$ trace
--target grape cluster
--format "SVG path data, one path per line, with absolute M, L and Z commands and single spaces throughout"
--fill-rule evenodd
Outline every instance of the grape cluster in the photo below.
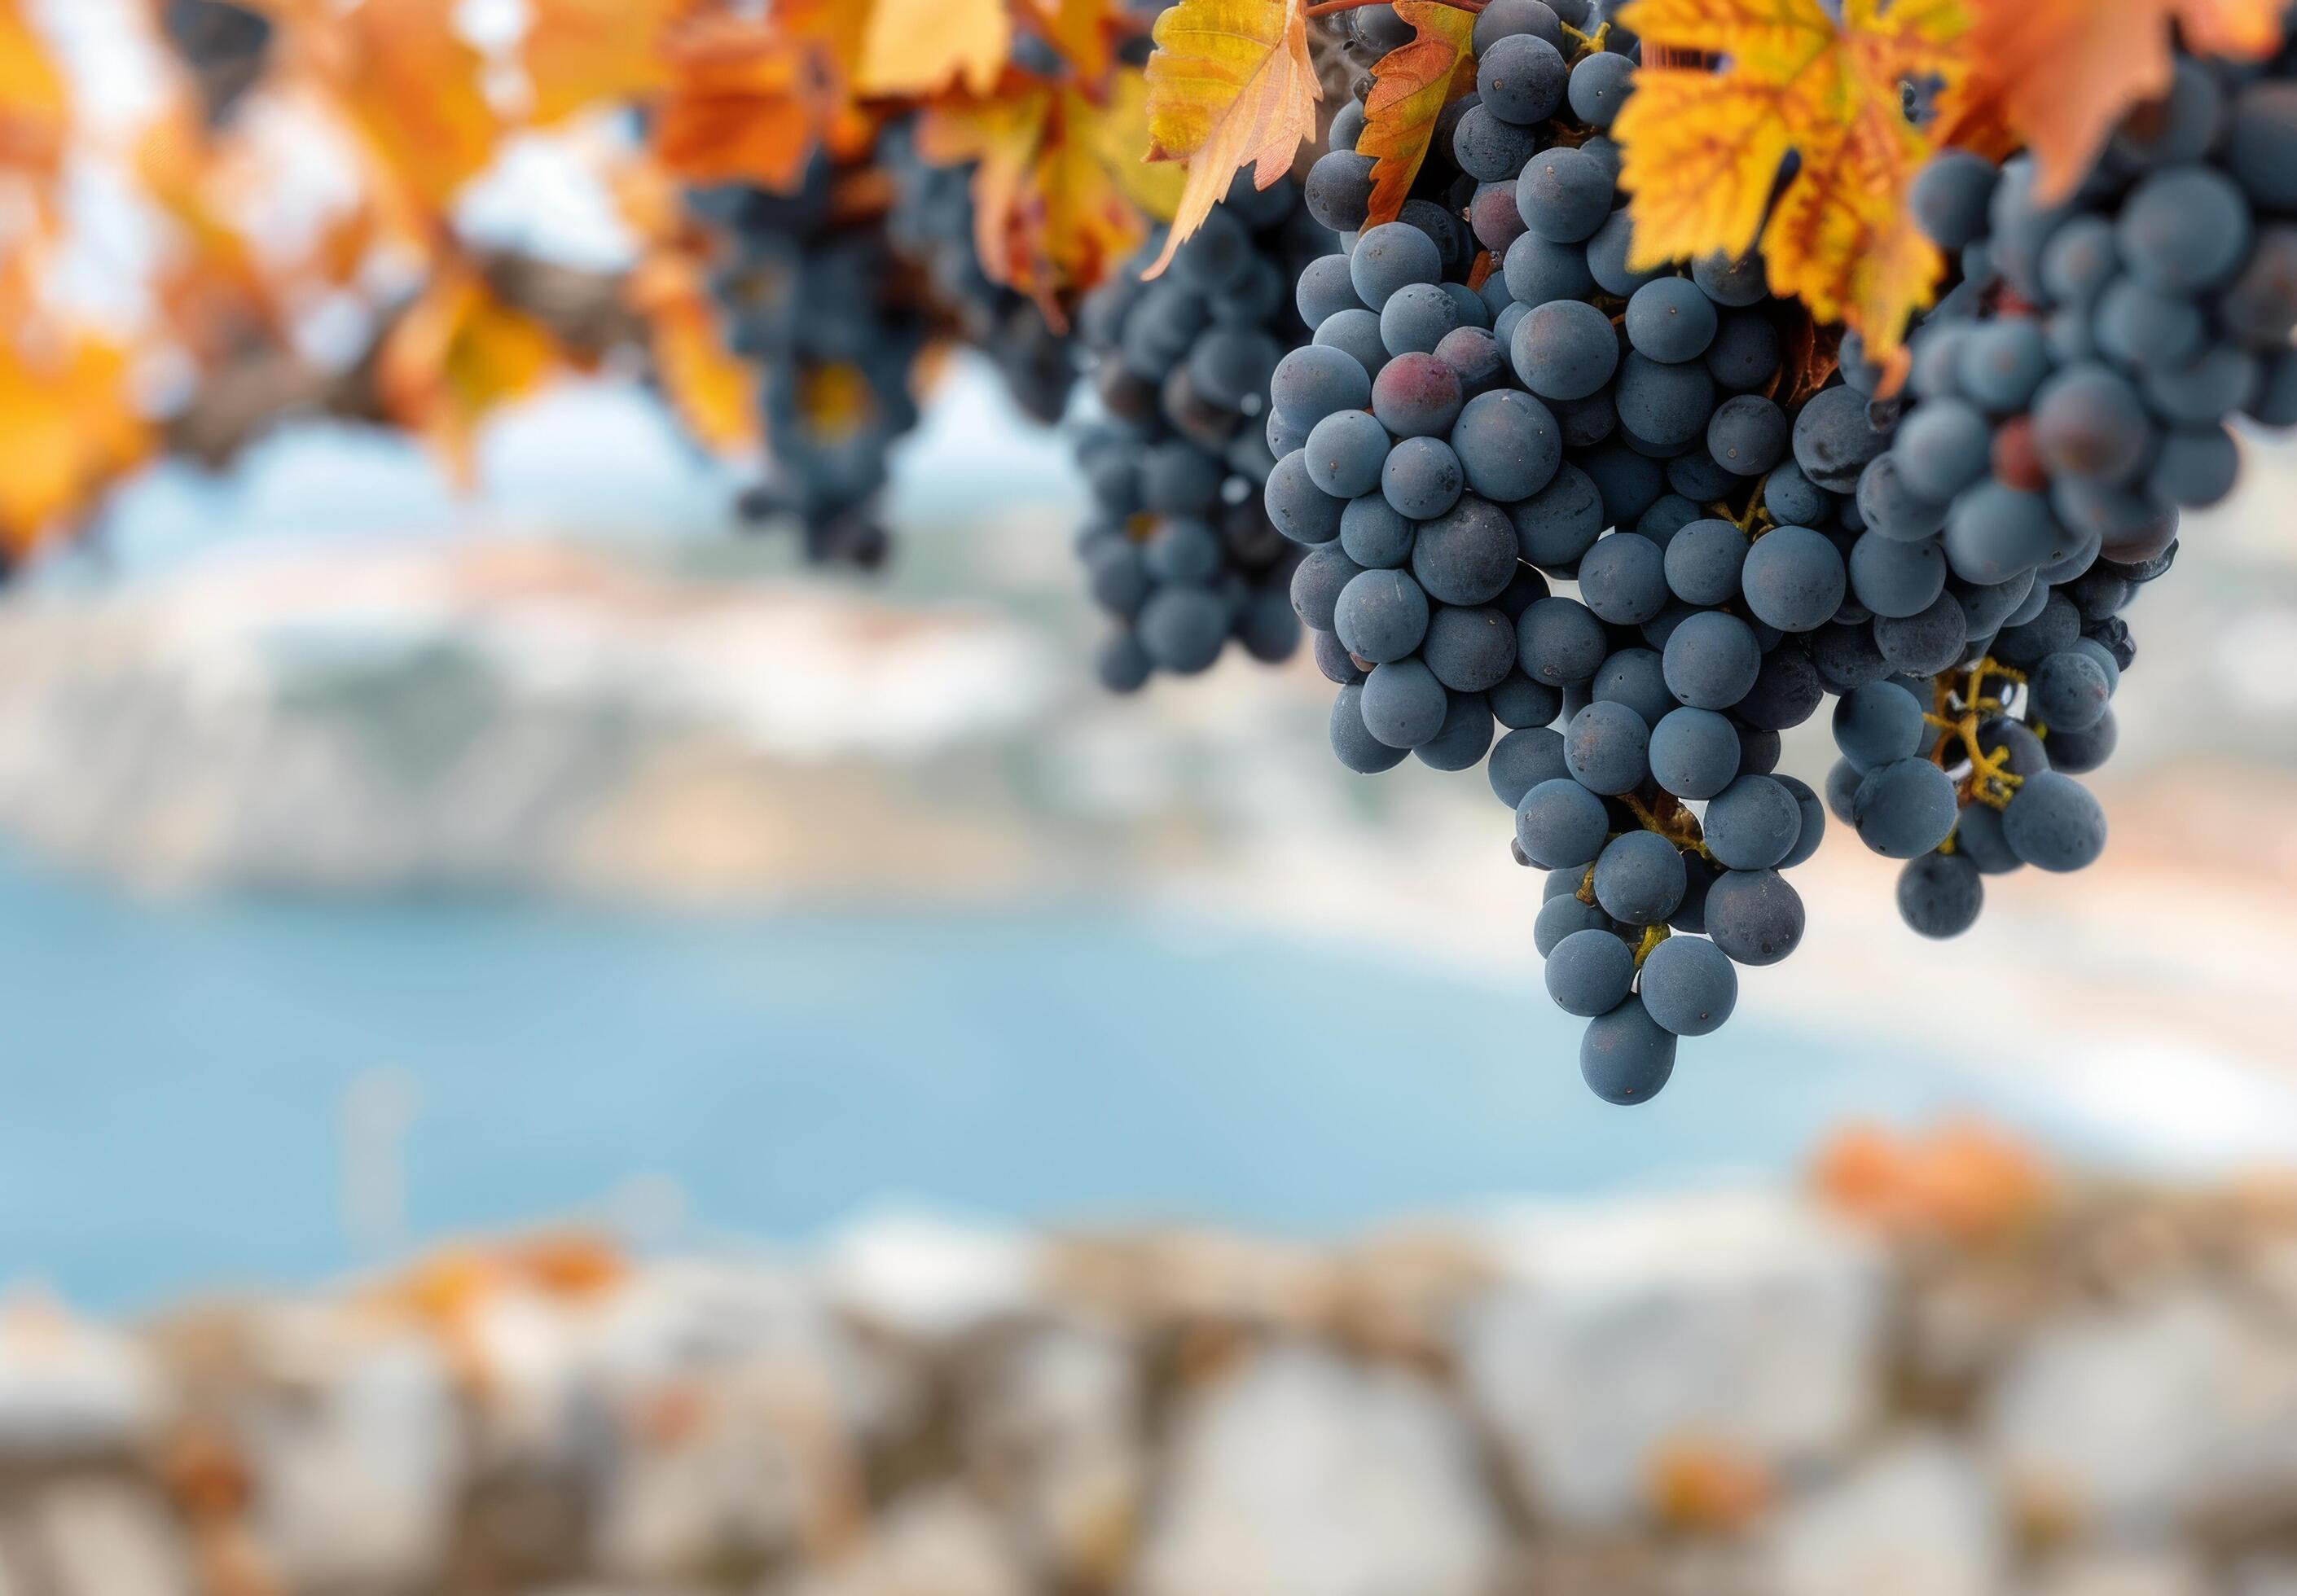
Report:
M 1898 892 L 1902 914 L 1918 933 L 1951 937 L 1977 920 L 1986 876 L 2031 866 L 2057 872 L 2084 868 L 2104 850 L 2106 818 L 2077 777 L 2104 764 L 2118 742 L 2111 701 L 2136 651 L 2122 610 L 2175 560 L 2180 510 L 2218 504 L 2235 488 L 2240 456 L 2227 424 L 2238 417 L 2276 427 L 2297 420 L 2297 53 L 2261 66 L 2178 58 L 2169 95 L 2128 117 L 2087 177 L 2063 202 L 2048 197 L 2029 159 L 2001 168 L 1964 152 L 1944 154 L 1922 174 L 1914 196 L 1917 219 L 1959 262 L 1962 280 L 1912 338 L 1909 394 L 1883 451 L 1862 467 L 1857 502 L 1865 530 L 1848 552 L 1851 599 L 1824 654 L 1842 761 L 1829 781 L 1831 802 L 1878 852 L 1908 860 Z M 1854 382 L 1877 374 L 1851 360 Z
M 1080 433 L 1077 452 L 1095 506 L 1076 546 L 1093 598 L 1116 623 L 1098 658 L 1099 679 L 1113 692 L 1136 692 L 1157 671 L 1190 676 L 1211 668 L 1231 638 L 1264 663 L 1291 656 L 1300 631 L 1286 594 L 1300 552 L 1272 527 L 1261 502 L 1273 461 L 1263 434 L 1269 383 L 1287 347 L 1305 334 L 1291 305 L 1291 274 L 1332 243 L 1302 208 L 1297 186 L 1288 181 L 1258 192 L 1245 175 L 1176 253 L 1168 273 L 1145 283 L 1140 275 L 1164 246 L 1159 236 L 1083 303 L 1079 326 L 1101 416 Z
M 933 326 L 877 213 L 843 214 L 841 173 L 825 158 L 817 158 L 795 192 L 786 194 L 743 185 L 692 192 L 688 206 L 720 235 L 723 258 L 712 280 L 732 351 L 760 368 L 760 402 L 774 470 L 770 481 L 743 495 L 741 512 L 753 523 L 794 517 L 809 561 L 871 569 L 884 564 L 891 541 L 877 514 L 893 444 L 917 426 L 920 413 L 910 388 L 912 372 L 933 337 Z
M 921 271 L 935 309 L 951 322 L 954 334 L 989 358 L 1019 409 L 1044 426 L 1061 421 L 1076 381 L 1075 358 L 1068 338 L 1053 328 L 1040 308 L 1027 297 L 990 278 L 978 259 L 972 166 L 937 166 L 921 158 L 916 151 L 913 128 L 898 124 L 880 139 L 880 160 L 893 178 L 894 198 L 886 223 L 893 247 Z M 1025 36 L 1016 44 L 1041 46 L 1041 42 Z
M 1330 728 L 1336 754 L 1360 773 L 1389 769 L 1411 754 L 1441 770 L 1486 766 L 1494 793 L 1515 811 L 1518 860 L 1552 872 L 1534 935 L 1557 1004 L 1590 1022 L 1580 1057 L 1588 1084 L 1611 1102 L 1647 1101 L 1670 1077 L 1680 1037 L 1710 1034 L 1734 1008 L 1739 969 L 1783 960 L 1801 941 L 1805 912 L 1783 874 L 1815 852 L 1827 823 L 1818 794 L 1777 769 L 1781 733 L 1812 716 L 1824 698 L 1811 636 L 1832 621 L 1845 596 L 1840 522 L 1857 479 L 1840 450 L 1875 452 L 1861 395 L 1838 384 L 1790 409 L 1786 343 L 1759 259 L 1635 271 L 1610 125 L 1634 88 L 1636 44 L 1583 4 L 1493 0 L 1476 22 L 1477 91 L 1453 104 L 1397 219 L 1368 227 L 1371 162 L 1354 152 L 1362 106 L 1344 107 L 1306 187 L 1316 218 L 1354 242 L 1303 271 L 1297 294 L 1313 341 L 1287 356 L 1272 379 L 1270 516 L 1307 550 L 1292 596 L 1338 694 Z M 1353 13 L 1368 47 L 1385 42 L 1376 9 Z

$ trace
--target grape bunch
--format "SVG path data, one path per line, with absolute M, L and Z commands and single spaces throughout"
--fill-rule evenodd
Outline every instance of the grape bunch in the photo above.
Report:
M 1300 629 L 1287 595 L 1299 551 L 1272 525 L 1261 502 L 1273 461 L 1264 433 L 1269 383 L 1287 347 L 1305 335 L 1292 306 L 1291 276 L 1333 242 L 1309 217 L 1290 181 L 1260 192 L 1241 176 L 1200 230 L 1181 245 L 1166 274 L 1144 283 L 1140 274 L 1164 247 L 1158 236 L 1083 304 L 1079 325 L 1100 416 L 1080 433 L 1076 450 L 1094 506 L 1076 546 L 1092 597 L 1116 624 L 1098 655 L 1098 676 L 1112 692 L 1136 692 L 1157 672 L 1190 676 L 1211 668 L 1231 638 L 1262 662 L 1281 662 L 1297 650 Z
M 1829 781 L 1831 802 L 1878 852 L 1906 860 L 1898 904 L 1917 932 L 1951 937 L 1976 922 L 1985 877 L 2023 868 L 2076 871 L 2099 857 L 2107 832 L 2103 809 L 2076 778 L 2104 764 L 2119 741 L 2111 702 L 2136 652 L 2122 610 L 2174 562 L 2181 510 L 2217 505 L 2235 488 L 2240 457 L 2228 422 L 2297 423 L 2297 53 L 2261 66 L 2178 58 L 2168 95 L 2131 113 L 2072 195 L 2052 200 L 2028 158 L 1996 168 L 1965 152 L 1941 155 L 1922 175 L 1914 195 L 1917 219 L 1960 263 L 1961 282 L 1911 338 L 1910 397 L 1857 484 L 1863 533 L 1848 553 L 1853 605 L 1834 630 L 1827 660 L 1841 761 Z
M 864 205 L 850 215 L 842 197 L 860 187 L 826 159 L 816 159 L 796 192 L 786 194 L 746 185 L 729 185 L 690 193 L 688 205 L 720 237 L 723 258 L 712 280 L 732 351 L 760 369 L 760 399 L 773 471 L 769 481 L 743 495 L 741 514 L 753 523 L 794 517 L 810 562 L 870 569 L 884 564 L 891 541 L 877 514 L 893 444 L 917 426 L 920 413 L 910 387 L 913 370 L 933 338 L 932 322 L 889 239 L 881 211 Z
M 1017 407 L 1032 419 L 1048 427 L 1062 420 L 1076 380 L 1075 358 L 1068 338 L 1054 329 L 1034 301 L 989 277 L 977 255 L 972 166 L 938 166 L 924 160 L 916 151 L 913 127 L 899 124 L 881 136 L 880 159 L 893 178 L 894 196 L 886 224 L 893 248 L 922 272 L 934 308 L 951 322 L 955 336 L 984 353 L 995 366 Z M 1025 36 L 1016 44 L 1041 46 L 1041 42 Z
M 1837 451 L 1866 446 L 1865 399 L 1839 384 L 1794 405 L 1782 309 L 1769 300 L 1759 259 L 1635 271 L 1610 125 L 1634 88 L 1636 44 L 1583 5 L 1492 0 L 1475 25 L 1478 90 L 1452 105 L 1397 219 L 1368 227 L 1372 163 L 1354 152 L 1362 105 L 1344 107 L 1306 185 L 1311 210 L 1354 244 L 1304 270 L 1297 292 L 1313 341 L 1286 356 L 1271 382 L 1269 511 L 1275 526 L 1307 549 L 1292 589 L 1323 670 L 1338 686 L 1330 739 L 1344 765 L 1371 774 L 1414 756 L 1439 770 L 1486 766 L 1494 794 L 1515 812 L 1518 860 L 1552 872 L 1535 932 L 1553 999 L 1589 1024 L 1580 1058 L 1589 1085 L 1612 1102 L 1646 1101 L 1667 1082 L 1681 1037 L 1710 1034 L 1735 1007 L 1739 969 L 1783 960 L 1801 941 L 1805 912 L 1783 874 L 1815 852 L 1827 824 L 1819 794 L 1777 769 L 1782 731 L 1811 717 L 1824 697 L 1811 641 L 1844 601 L 1840 516 L 1853 508 Z M 1382 43 L 1377 8 L 1357 13 L 1359 37 Z

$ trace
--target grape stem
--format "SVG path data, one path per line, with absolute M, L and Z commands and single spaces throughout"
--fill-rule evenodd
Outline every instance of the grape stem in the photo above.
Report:
M 1986 694 L 1988 678 L 1999 678 L 2005 687 L 2024 684 L 2024 674 L 1988 656 L 1964 672 L 1947 672 L 1935 679 L 1933 711 L 1924 715 L 1925 722 L 1941 733 L 1931 758 L 1947 771 L 1966 758 L 1970 771 L 1959 785 L 1963 798 L 1998 810 L 2005 809 L 2023 780 L 2006 768 L 2012 753 L 2007 743 L 1988 754 L 1980 744 L 1980 730 L 1985 719 L 2005 712 L 2008 700 Z
M 1639 971 L 1652 952 L 1672 935 L 1671 930 L 1664 923 L 1645 927 L 1639 945 L 1634 953 L 1634 967 Z

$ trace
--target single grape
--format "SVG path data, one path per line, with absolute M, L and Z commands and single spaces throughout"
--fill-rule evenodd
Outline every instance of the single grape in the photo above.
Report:
M 1691 936 L 1675 936 L 1659 944 L 1645 958 L 1641 974 L 1640 992 L 1649 1016 L 1665 1031 L 1680 1037 L 1704 1037 L 1722 1028 L 1734 1010 L 1738 991 L 1737 974 L 1730 958 L 1714 942 Z
M 1374 377 L 1372 411 L 1379 423 L 1398 438 L 1446 436 L 1462 412 L 1465 398 L 1459 375 L 1450 365 L 1432 354 L 1408 353 L 1388 360 Z
M 1595 863 L 1593 885 L 1599 905 L 1616 919 L 1629 926 L 1644 926 L 1663 924 L 1681 904 L 1688 882 L 1683 854 L 1673 843 L 1651 831 L 1630 832 L 1609 843 Z
M 1518 547 L 1514 526 L 1503 510 L 1474 496 L 1466 496 L 1447 514 L 1421 526 L 1412 556 L 1412 573 L 1432 598 L 1447 605 L 1480 605 L 1498 599 L 1518 571 Z
M 1379 664 L 1404 659 L 1418 650 L 1429 628 L 1429 607 L 1426 593 L 1410 575 L 1395 570 L 1368 570 L 1352 579 L 1342 590 L 1335 606 L 1335 630 L 1352 656 Z
M 1582 1077 L 1600 1098 L 1618 1107 L 1646 1103 L 1664 1089 L 1673 1071 L 1677 1039 L 1653 1022 L 1640 998 L 1631 997 L 1610 1013 L 1591 1021 L 1581 1046 Z
M 1575 931 L 1546 956 L 1545 982 L 1551 998 L 1564 1013 L 1591 1019 L 1613 1010 L 1627 999 L 1634 985 L 1636 971 L 1634 953 L 1621 938 L 1608 930 Z
M 1741 571 L 1741 586 L 1750 610 L 1765 623 L 1788 632 L 1810 632 L 1832 619 L 1848 590 L 1848 574 L 1842 555 L 1825 536 L 1805 527 L 1782 526 L 1757 540 L 1750 551 Z
M 1706 904 L 1707 934 L 1717 948 L 1737 964 L 1758 967 L 1783 961 L 1799 946 L 1806 926 L 1806 912 L 1799 894 L 1775 870 L 1725 872 L 1710 887 Z
M 1755 686 L 1764 664 L 1760 643 L 1745 621 L 1720 612 L 1702 612 L 1688 618 L 1667 638 L 1663 653 L 1666 682 L 1676 697 L 1688 706 L 1720 712 L 1736 706 Z
M 1617 533 L 1598 541 L 1581 560 L 1578 577 L 1584 602 L 1601 619 L 1614 625 L 1636 626 L 1655 617 L 1670 601 L 1663 553 L 1654 542 L 1634 532 Z
M 1609 815 L 1601 798 L 1568 777 L 1542 782 L 1528 791 L 1517 810 L 1517 840 L 1527 854 L 1544 868 L 1563 869 L 1582 868 L 1593 862 L 1610 838 Z
M 1649 776 L 1649 728 L 1639 715 L 1621 703 L 1593 702 L 1573 716 L 1565 732 L 1566 763 L 1573 777 L 1592 793 L 1614 796 L 1631 792 Z
M 1710 711 L 1681 706 L 1669 712 L 1652 727 L 1648 756 L 1654 780 L 1663 790 L 1680 798 L 1697 801 L 1710 798 L 1730 786 L 1741 771 L 1742 753 L 1740 735 L 1725 715 Z
M 1871 850 L 1889 859 L 1910 860 L 1935 850 L 1952 832 L 1958 810 L 1954 785 L 1944 770 L 1926 759 L 1910 758 L 1875 767 L 1864 777 L 1853 801 L 1852 824 Z
M 1610 215 L 1617 191 L 1613 177 L 1599 160 L 1581 150 L 1556 146 L 1540 152 L 1526 164 L 1517 181 L 1516 195 L 1520 216 L 1531 235 L 1559 244 L 1580 244 L 1593 237 Z
M 2063 873 L 2085 868 L 2101 855 L 2106 840 L 2106 819 L 2095 798 L 2071 777 L 2054 771 L 2045 771 L 2025 778 L 2002 813 L 2004 839 L 2021 860 L 2046 871 Z
M 1900 876 L 1896 897 L 1903 919 L 1917 934 L 1938 941 L 1961 935 L 1975 924 L 1982 909 L 1984 892 L 1980 868 L 1962 853 L 1931 853 L 1909 862 Z
M 1460 462 L 1449 445 L 1432 436 L 1404 438 L 1389 451 L 1380 471 L 1379 489 L 1388 506 L 1411 521 L 1426 521 L 1443 515 L 1458 503 L 1466 483 Z
M 1704 823 L 1705 842 L 1717 862 L 1732 870 L 1768 870 L 1781 864 L 1792 851 L 1801 833 L 1801 811 L 1794 795 L 1768 776 L 1741 776 L 1708 803 Z
M 1560 430 L 1552 413 L 1535 399 L 1511 389 L 1484 393 L 1467 402 L 1451 432 L 1451 444 L 1470 488 L 1484 498 L 1508 505 L 1531 498 L 1553 481 L 1562 461 L 1563 447 Z
M 1608 318 L 1593 305 L 1580 300 L 1563 300 L 1537 306 L 1518 324 L 1511 352 L 1515 370 L 1527 387 L 1543 399 L 1567 400 L 1585 399 L 1609 384 L 1618 369 L 1618 337 Z

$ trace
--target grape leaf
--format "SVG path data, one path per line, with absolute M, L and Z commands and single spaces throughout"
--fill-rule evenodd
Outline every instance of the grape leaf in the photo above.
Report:
M 989 276 L 1034 298 L 1058 326 L 1063 321 L 1062 295 L 1102 282 L 1146 233 L 1143 196 L 1137 195 L 1139 134 L 1147 100 L 1137 73 L 1120 73 L 1117 81 L 1133 87 L 1113 94 L 1106 108 L 1075 87 L 1046 86 L 992 100 L 946 103 L 927 109 L 919 125 L 919 152 L 936 164 L 977 163 L 974 184 L 977 252 Z
M 1009 56 L 1011 24 L 1005 0 L 874 0 L 864 35 L 860 63 L 860 89 L 869 95 L 930 95 L 959 82 L 975 95 L 987 95 L 993 88 Z
M 1716 251 L 1739 255 L 1760 243 L 1774 293 L 1802 299 L 1820 318 L 1856 327 L 1877 359 L 1898 352 L 1909 316 L 1930 300 L 1944 271 L 1943 257 L 1913 224 L 1906 196 L 1932 145 L 1904 114 L 1901 84 L 1912 78 L 1959 82 L 1968 17 L 1963 0 L 1843 0 L 1840 24 L 1817 0 L 1634 0 L 1620 19 L 1641 34 L 1655 64 L 1645 66 L 1613 130 L 1624 148 L 1622 184 L 1633 195 L 1634 263 L 1643 269 Z M 1782 190 L 1779 175 L 1791 152 L 1799 164 Z
M 477 272 L 458 260 L 440 266 L 419 298 L 401 313 L 382 345 L 377 369 L 378 391 L 386 412 L 398 425 L 424 435 L 440 450 L 459 480 L 471 480 L 476 430 L 489 412 L 538 388 L 564 361 L 556 340 L 540 322 L 498 299 Z
M 44 333 L 36 341 L 0 337 L 0 546 L 17 555 L 33 547 L 66 516 L 149 456 L 156 440 L 152 427 L 131 404 L 134 352 L 108 340 L 68 333 Z
M 644 259 L 630 275 L 625 289 L 626 300 L 646 323 L 654 373 L 669 403 L 694 436 L 706 447 L 724 453 L 751 448 L 759 441 L 754 376 L 749 366 L 729 352 L 704 276 L 691 261 L 664 251 Z
M 284 8 L 295 35 L 308 47 L 325 86 L 398 191 L 422 211 L 442 217 L 458 189 L 491 162 L 502 128 L 484 92 L 485 60 L 456 26 L 460 0 L 369 0 L 347 12 L 322 11 L 304 1 Z
M 530 18 L 521 51 L 533 95 L 532 117 L 545 127 L 597 105 L 632 100 L 653 94 L 667 83 L 667 66 L 658 47 L 665 28 L 687 6 L 687 0 L 528 0 Z
M 1111 11 L 1105 0 L 1025 0 L 1027 7 L 1037 18 L 1041 30 L 1080 76 L 1088 82 L 1098 82 L 1107 70 L 1111 57 L 1107 22 Z
M 1373 84 L 1364 103 L 1365 120 L 1355 152 L 1374 158 L 1368 226 L 1395 220 L 1427 156 L 1439 116 L 1448 103 L 1474 87 L 1476 67 L 1470 49 L 1477 14 L 1430 0 L 1396 0 L 1395 13 L 1416 29 L 1416 37 L 1387 55 L 1372 67 Z
M 652 139 L 657 159 L 671 175 L 699 185 L 745 181 L 777 190 L 795 187 L 816 144 L 820 109 L 810 94 L 803 47 L 795 36 L 751 19 L 714 14 L 676 28 L 663 40 L 670 84 L 656 107 Z
M 0 0 L 0 169 L 25 170 L 53 177 L 60 169 L 69 114 L 69 104 L 63 83 L 41 40 L 22 14 L 21 0 Z
M 2022 145 L 2032 151 L 2039 165 L 2045 200 L 2061 199 L 2079 184 L 2117 123 L 2128 111 L 2167 92 L 2171 78 L 2170 29 L 2177 23 L 2188 47 L 2200 53 L 2252 60 L 2270 57 L 2282 43 L 2281 0 L 1974 0 L 1982 49 L 1974 52 L 1968 77 L 1940 102 L 1939 140 L 1999 157 Z
M 1145 275 L 1157 276 L 1226 193 L 1236 170 L 1251 165 L 1257 187 L 1269 188 L 1289 170 L 1299 145 L 1315 133 L 1315 107 L 1322 93 L 1308 49 L 1305 0 L 1181 0 L 1160 13 L 1152 33 L 1156 49 L 1147 66 L 1150 162 L 1186 161 L 1187 173 L 1164 251 Z

